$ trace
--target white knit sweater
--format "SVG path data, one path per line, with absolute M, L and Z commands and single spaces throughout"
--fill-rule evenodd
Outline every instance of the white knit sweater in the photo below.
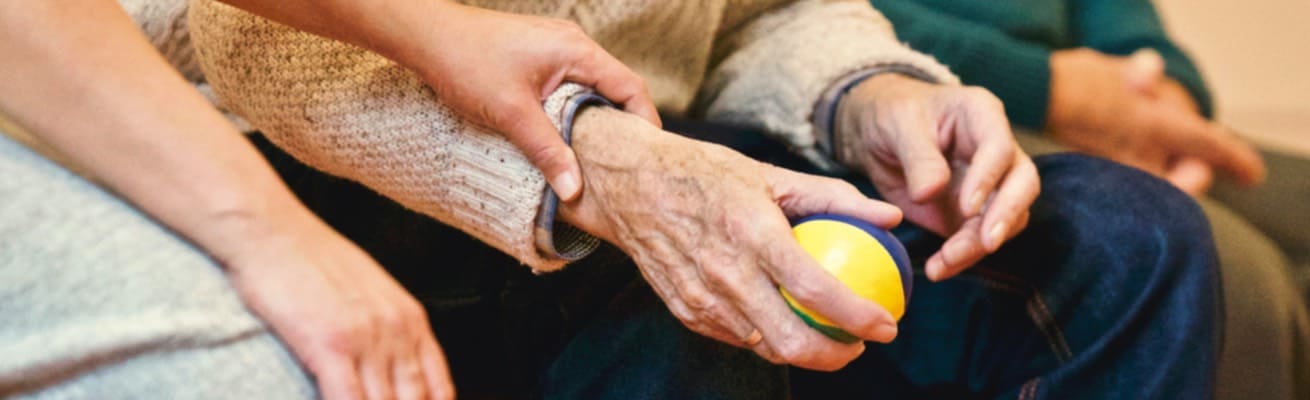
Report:
M 552 221 L 553 213 L 543 176 L 503 138 L 461 120 L 412 73 L 386 59 L 356 47 L 303 33 L 211 0 L 192 0 L 189 24 L 199 63 L 224 106 L 246 119 L 294 157 L 321 170 L 359 182 L 407 206 L 471 234 L 541 272 L 556 269 L 586 252 L 585 248 L 562 255 L 550 246 L 551 229 L 541 229 L 536 220 Z M 915 70 L 942 83 L 958 82 L 943 66 L 897 42 L 890 24 L 863 0 L 835 1 L 704 0 L 700 1 L 563 0 L 523 1 L 468 1 L 486 8 L 572 19 L 600 44 L 647 79 L 654 100 L 661 111 L 753 126 L 774 134 L 804 156 L 817 156 L 813 112 L 830 86 L 848 76 L 882 66 Z M 569 108 L 589 92 L 576 85 L 564 85 L 545 101 L 545 110 L 558 127 L 569 123 Z M 571 246 L 574 239 L 556 240 L 555 245 Z

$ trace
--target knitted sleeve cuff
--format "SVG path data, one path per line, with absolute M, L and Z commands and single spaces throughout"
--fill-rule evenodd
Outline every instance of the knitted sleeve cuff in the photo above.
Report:
M 511 256 L 538 272 L 557 270 L 589 251 L 588 236 L 554 225 L 554 206 L 543 207 L 548 184 L 538 169 L 504 136 L 462 119 L 458 113 L 446 106 L 419 76 L 383 57 L 353 46 L 298 31 L 216 1 L 198 0 L 190 8 L 191 33 L 198 60 L 221 103 L 263 132 L 271 142 L 304 163 L 329 174 L 356 181 L 410 209 L 448 224 Z M 541 107 L 555 127 L 564 132 L 577 106 L 585 103 L 589 89 L 567 82 L 548 95 Z
M 913 51 L 897 40 L 889 22 L 862 0 L 858 1 L 796 1 L 760 16 L 718 40 L 736 47 L 724 51 L 728 55 L 709 73 L 698 98 L 697 107 L 709 119 L 757 128 L 788 145 L 791 151 L 822 169 L 833 170 L 837 165 L 818 148 L 817 140 L 825 133 L 816 127 L 814 111 L 826 90 L 843 77 L 874 68 L 904 68 L 921 72 L 944 84 L 958 84 L 956 77 L 945 67 L 929 56 Z
M 578 260 L 594 251 L 601 244 L 599 239 L 579 229 L 561 221 L 556 226 L 559 198 L 548 185 L 544 190 L 542 205 L 535 223 L 534 239 L 537 249 L 544 257 L 572 261 Z M 565 143 L 570 145 L 574 119 L 579 111 L 588 106 L 614 106 L 608 100 L 592 91 L 588 90 L 574 95 L 569 98 L 562 111 L 559 130 Z

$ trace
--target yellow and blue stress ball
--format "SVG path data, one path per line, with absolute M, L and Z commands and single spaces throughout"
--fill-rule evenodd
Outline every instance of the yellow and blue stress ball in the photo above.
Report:
M 820 214 L 799 219 L 793 226 L 793 234 L 801 246 L 826 270 L 835 276 L 858 295 L 881 305 L 898 321 L 903 316 L 911 293 L 913 277 L 908 255 L 903 245 L 889 232 L 867 222 L 843 215 Z M 808 324 L 833 339 L 844 342 L 857 342 L 859 338 L 835 326 L 831 321 L 799 304 L 783 289 L 782 294 L 794 312 Z

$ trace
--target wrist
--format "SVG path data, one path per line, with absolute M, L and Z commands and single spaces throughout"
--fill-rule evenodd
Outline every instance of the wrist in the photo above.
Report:
M 304 206 L 283 186 L 269 191 L 248 191 L 233 192 L 228 201 L 213 201 L 198 210 L 197 228 L 189 236 L 194 242 L 219 263 L 233 272 L 238 272 L 246 266 L 264 264 L 249 261 L 266 255 L 287 244 L 288 240 L 303 236 L 319 236 L 330 233 L 331 229 Z
M 587 107 L 576 114 L 573 124 L 572 146 L 577 157 L 585 188 L 575 201 L 559 204 L 558 218 L 590 234 L 612 243 L 614 239 L 604 210 L 611 191 L 642 184 L 640 174 L 659 168 L 656 159 L 670 151 L 676 151 L 669 146 L 677 146 L 676 136 L 660 130 L 638 116 L 607 107 Z

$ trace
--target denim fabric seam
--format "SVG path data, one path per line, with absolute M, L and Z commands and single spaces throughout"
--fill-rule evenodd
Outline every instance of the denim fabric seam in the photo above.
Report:
M 988 285 L 1005 291 L 1024 296 L 1027 311 L 1034 325 L 1046 338 L 1048 345 L 1061 363 L 1067 362 L 1074 357 L 1063 333 L 1039 292 L 1029 284 L 1014 276 L 994 269 L 983 267 L 976 267 L 971 270 Z

